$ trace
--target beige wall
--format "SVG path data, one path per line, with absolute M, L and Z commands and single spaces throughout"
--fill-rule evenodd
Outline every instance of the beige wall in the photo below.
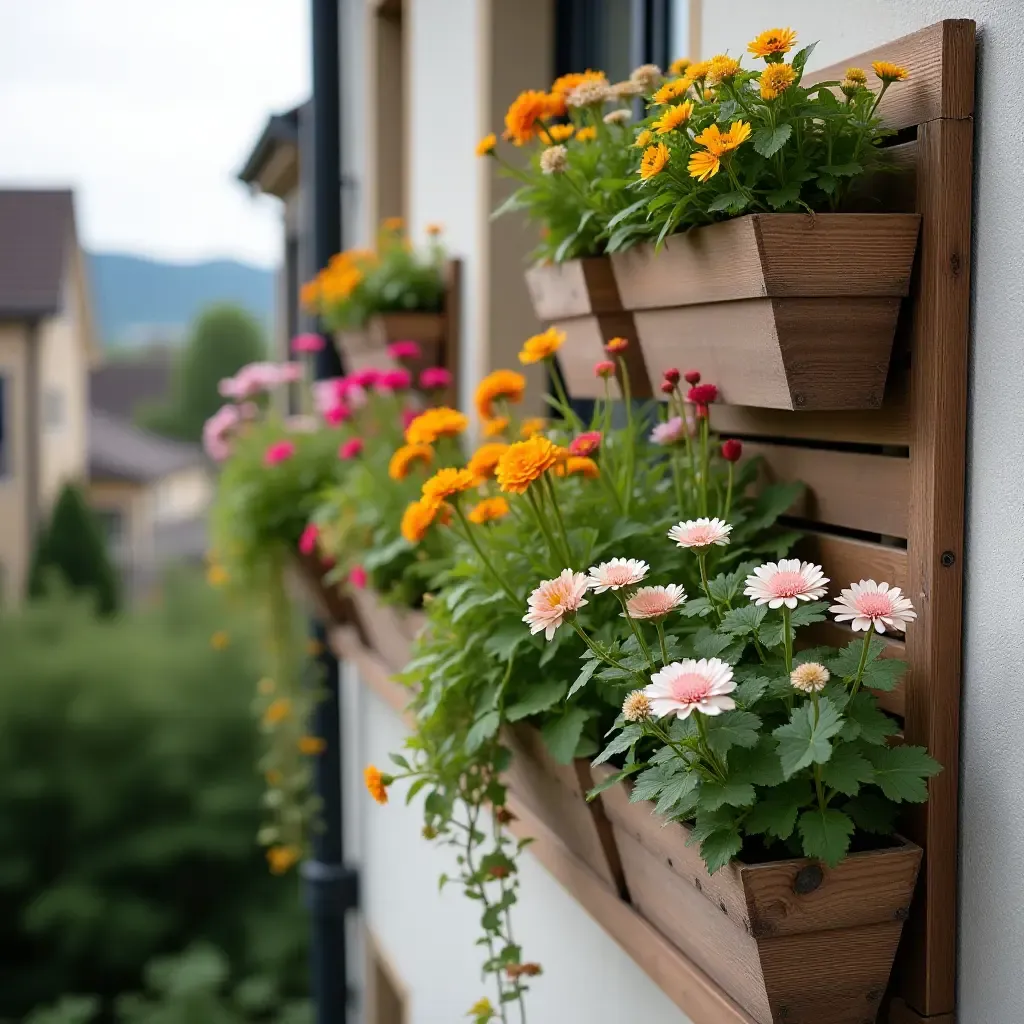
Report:
M 21 598 L 31 553 L 32 540 L 29 536 L 26 489 L 28 481 L 26 470 L 27 451 L 25 426 L 26 406 L 25 385 L 27 370 L 26 328 L 20 324 L 0 324 L 0 375 L 5 381 L 4 421 L 3 428 L 5 443 L 5 471 L 0 475 L 0 601 L 6 604 Z
M 151 494 L 145 485 L 124 481 L 90 481 L 88 488 L 88 503 L 95 512 L 115 511 L 121 514 L 123 523 L 120 543 L 111 547 L 110 555 L 116 565 L 124 566 L 150 560 L 153 552 L 153 530 L 152 517 L 149 513 Z
M 212 493 L 212 480 L 203 467 L 193 467 L 170 474 L 151 485 L 150 489 L 151 503 L 150 512 L 153 525 L 198 517 L 204 513 L 210 504 Z

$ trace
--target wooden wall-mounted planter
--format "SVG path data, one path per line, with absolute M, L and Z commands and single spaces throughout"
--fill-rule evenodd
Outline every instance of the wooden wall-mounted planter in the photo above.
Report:
M 318 613 L 325 621 L 334 625 L 345 625 L 355 622 L 355 611 L 353 603 L 347 594 L 335 583 L 326 583 L 325 578 L 330 569 L 317 555 L 305 555 L 296 552 L 294 565 L 300 585 Z
M 648 245 L 612 255 L 611 262 L 623 306 L 632 312 L 647 367 L 659 374 L 664 367 L 697 368 L 720 388 L 722 401 L 737 405 L 806 410 L 876 409 L 882 402 L 901 300 L 908 293 L 921 217 L 914 213 L 871 214 L 755 214 L 696 229 L 669 239 L 660 252 Z
M 923 851 L 907 840 L 890 849 L 853 854 L 833 870 L 803 858 L 748 865 L 735 861 L 712 876 L 706 872 L 697 844 L 687 847 L 688 829 L 656 818 L 649 803 L 629 803 L 627 787 L 618 784 L 600 796 L 612 826 L 633 907 L 713 979 L 760 1024 L 867 1024 L 875 1019 L 888 983 L 903 925 L 908 916 Z
M 569 394 L 575 398 L 597 398 L 605 395 L 604 381 L 594 375 L 594 364 L 607 358 L 603 346 L 613 338 L 622 337 L 631 343 L 625 355 L 633 397 L 649 398 L 652 394 L 649 375 L 639 346 L 632 314 L 623 309 L 609 258 L 601 256 L 577 259 L 560 264 L 537 264 L 526 271 L 526 280 L 535 314 L 542 321 L 556 326 L 566 333 L 566 340 L 557 357 Z
M 422 613 L 382 603 L 375 592 L 369 589 L 353 589 L 352 600 L 357 624 L 367 646 L 374 650 L 394 673 L 402 672 L 410 660 L 412 644 L 424 625 L 425 619 Z
M 588 803 L 584 796 L 594 784 L 589 761 L 580 758 L 569 765 L 559 764 L 551 757 L 538 730 L 523 724 L 508 729 L 503 735 L 503 741 L 513 753 L 512 763 L 503 780 L 520 801 L 563 841 L 567 848 L 578 857 L 616 894 L 625 895 L 622 871 L 610 824 L 599 801 Z

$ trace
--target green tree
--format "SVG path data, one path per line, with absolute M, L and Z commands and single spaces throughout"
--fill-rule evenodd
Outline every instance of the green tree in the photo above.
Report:
M 155 432 L 184 441 L 197 442 L 201 439 L 203 423 L 224 403 L 217 388 L 221 380 L 234 374 L 245 364 L 265 358 L 266 351 L 263 332 L 258 322 L 242 308 L 227 303 L 210 307 L 201 313 L 193 325 L 189 339 L 179 358 L 172 395 L 167 403 L 142 409 L 139 416 L 140 424 Z
M 109 557 L 99 523 L 85 501 L 81 491 L 75 484 L 67 483 L 59 495 L 48 526 L 42 529 L 37 539 L 29 576 L 29 596 L 35 599 L 43 597 L 56 577 L 73 590 L 92 592 L 99 614 L 111 615 L 119 608 L 119 580 Z

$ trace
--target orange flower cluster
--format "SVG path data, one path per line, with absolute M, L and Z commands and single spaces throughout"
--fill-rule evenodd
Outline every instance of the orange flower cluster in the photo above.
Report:
M 483 480 L 489 478 L 494 475 L 498 462 L 509 446 L 502 442 L 490 442 L 483 445 L 474 453 L 467 464 L 467 469 L 477 477 Z
M 466 430 L 469 421 L 464 414 L 448 407 L 441 406 L 426 410 L 411 422 L 405 432 L 405 439 L 408 445 L 427 445 L 432 444 L 442 437 L 454 437 Z
M 366 272 L 376 259 L 375 254 L 366 250 L 348 250 L 332 256 L 327 267 L 320 271 L 315 278 L 302 286 L 300 297 L 305 308 L 312 312 L 318 312 L 326 306 L 348 299 L 363 280 Z
M 381 805 L 387 804 L 388 800 L 387 788 L 393 780 L 391 776 L 384 774 L 373 765 L 368 765 L 364 771 L 364 779 L 367 790 L 376 802 Z
M 565 457 L 565 451 L 545 437 L 539 435 L 511 445 L 499 460 L 496 472 L 496 479 L 501 490 L 507 493 L 524 494 L 530 485 Z
M 545 331 L 529 338 L 525 341 L 518 358 L 522 364 L 527 365 L 552 357 L 565 341 L 567 334 L 553 325 Z
M 394 480 L 402 480 L 406 478 L 414 465 L 420 463 L 425 466 L 429 466 L 433 462 L 434 453 L 429 444 L 418 443 L 420 444 L 406 444 L 395 451 L 390 460 L 388 469 L 389 477 Z
M 487 375 L 480 381 L 475 392 L 474 401 L 480 419 L 492 419 L 494 415 L 494 402 L 501 400 L 517 404 L 522 401 L 526 386 L 525 377 L 515 371 L 499 369 Z
M 502 518 L 510 513 L 510 508 L 506 499 L 500 496 L 485 499 L 481 501 L 468 512 L 467 517 L 470 522 L 480 525 Z

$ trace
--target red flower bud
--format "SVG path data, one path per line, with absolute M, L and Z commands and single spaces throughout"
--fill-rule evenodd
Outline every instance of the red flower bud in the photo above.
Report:
M 501 879 L 509 876 L 510 872 L 507 866 L 500 864 L 495 864 L 488 869 L 488 873 L 492 878 Z
M 707 405 L 712 403 L 718 398 L 718 390 L 716 386 L 712 384 L 699 384 L 691 387 L 687 394 L 687 400 L 697 405 Z
M 675 385 L 671 382 L 665 379 L 660 386 L 661 392 L 665 394 L 670 395 L 675 391 Z
M 722 457 L 727 461 L 733 463 L 737 462 L 741 458 L 742 452 L 742 444 L 739 440 L 733 439 L 727 439 L 722 443 L 721 450 Z
M 709 417 L 709 409 L 707 405 L 703 404 L 698 404 L 696 407 L 696 415 L 698 419 L 705 419 Z
M 681 375 L 679 370 L 674 368 L 666 369 L 663 375 L 666 382 L 674 386 L 674 385 L 678 384 Z
M 620 337 L 616 337 L 607 342 L 604 349 L 610 354 L 618 354 L 625 351 L 628 347 L 628 343 L 627 339 Z
M 698 371 L 693 370 L 685 372 L 684 376 L 685 381 L 692 386 L 699 384 L 701 378 L 701 374 Z
M 606 359 L 595 364 L 594 371 L 596 377 L 607 379 L 613 376 L 615 372 L 615 363 Z

